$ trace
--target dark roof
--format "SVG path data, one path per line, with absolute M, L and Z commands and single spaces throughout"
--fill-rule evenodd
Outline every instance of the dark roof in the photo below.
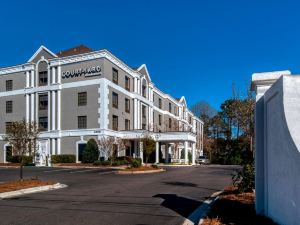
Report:
M 80 45 L 63 51 L 58 52 L 57 55 L 59 57 L 63 57 L 75 55 L 86 53 L 94 51 L 94 50 L 84 45 Z

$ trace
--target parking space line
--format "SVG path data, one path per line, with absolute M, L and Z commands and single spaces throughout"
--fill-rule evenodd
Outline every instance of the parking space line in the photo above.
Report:
M 92 169 L 88 170 L 82 170 L 70 172 L 68 173 L 80 173 L 84 172 L 95 171 L 95 169 Z
M 75 169 L 55 169 L 57 170 L 52 170 L 42 171 L 46 173 L 55 172 L 64 171 L 73 170 Z

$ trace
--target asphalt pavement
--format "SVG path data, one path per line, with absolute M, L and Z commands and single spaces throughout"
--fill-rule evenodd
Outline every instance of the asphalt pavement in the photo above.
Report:
M 231 174 L 238 167 L 213 165 L 203 165 L 190 167 L 168 167 L 166 172 L 151 174 L 127 175 L 116 175 L 112 169 L 87 169 L 47 168 L 25 167 L 24 172 L 25 178 L 36 178 L 58 182 L 69 185 L 67 188 L 46 192 L 31 194 L 9 199 L 0 199 L 0 225 L 7 225 L 91 225 L 95 224 L 102 225 L 179 225 L 208 197 L 213 193 L 221 190 L 231 183 Z M 18 179 L 18 169 L 0 168 L 0 183 L 5 181 Z

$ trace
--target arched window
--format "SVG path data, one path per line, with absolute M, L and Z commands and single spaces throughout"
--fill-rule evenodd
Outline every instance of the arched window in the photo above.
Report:
M 38 64 L 38 85 L 40 86 L 44 86 L 48 85 L 48 65 L 46 61 L 40 61 Z

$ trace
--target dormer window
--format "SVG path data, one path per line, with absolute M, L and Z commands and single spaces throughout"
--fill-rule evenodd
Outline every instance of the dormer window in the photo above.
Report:
M 146 86 L 144 85 L 142 85 L 142 96 L 146 98 Z

